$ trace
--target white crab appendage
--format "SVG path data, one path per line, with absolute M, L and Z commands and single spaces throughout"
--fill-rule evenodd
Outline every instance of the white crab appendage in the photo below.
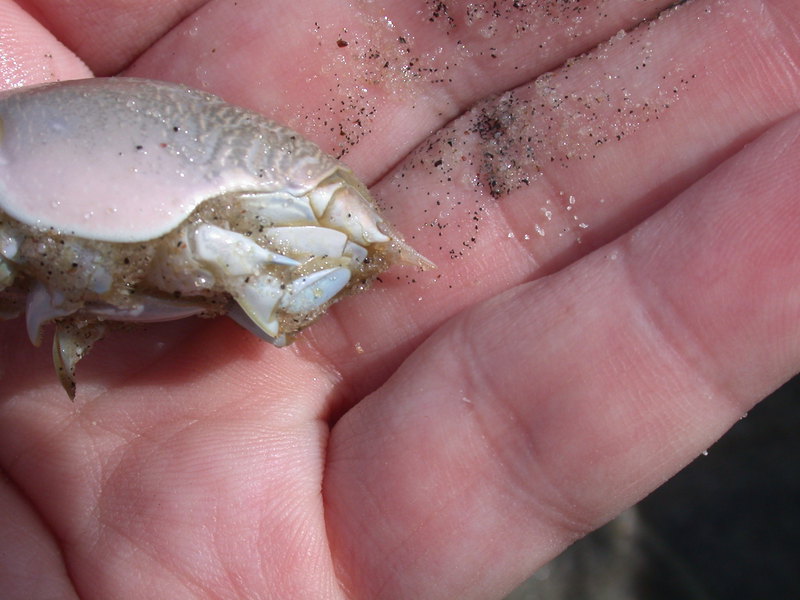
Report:
M 250 111 L 227 104 L 215 96 L 176 85 L 139 79 L 114 78 L 81 80 L 30 87 L 0 94 L 0 319 L 24 314 L 31 342 L 39 345 L 45 324 L 54 323 L 53 359 L 61 381 L 70 397 L 75 395 L 74 367 L 111 324 L 119 322 L 151 322 L 225 314 L 264 339 L 282 347 L 341 296 L 364 289 L 376 275 L 398 262 L 426 268 L 432 264 L 413 250 L 381 216 L 366 189 L 345 166 L 297 134 Z

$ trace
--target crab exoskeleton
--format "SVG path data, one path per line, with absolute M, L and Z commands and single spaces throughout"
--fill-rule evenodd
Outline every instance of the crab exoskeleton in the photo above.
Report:
M 431 264 L 409 247 L 379 213 L 367 191 L 348 168 L 299 135 L 255 113 L 231 105 L 214 96 L 177 85 L 138 79 L 113 78 L 79 80 L 24 88 L 0 94 L 0 317 L 9 318 L 25 313 L 29 337 L 39 345 L 44 324 L 55 322 L 53 357 L 60 379 L 71 398 L 75 394 L 74 366 L 113 322 L 149 322 L 225 314 L 266 340 L 282 346 L 344 294 L 362 289 L 374 276 L 398 261 L 425 267 Z

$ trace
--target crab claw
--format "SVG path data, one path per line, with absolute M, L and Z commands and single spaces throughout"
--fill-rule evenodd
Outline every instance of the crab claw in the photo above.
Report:
M 69 321 L 57 323 L 56 330 L 53 340 L 53 360 L 57 375 L 70 400 L 74 400 L 76 391 L 75 376 L 75 366 L 86 354 L 95 342 L 102 338 L 106 330 L 105 324 L 98 321 L 89 321 L 83 322 Z
M 274 312 L 284 293 L 279 280 L 271 275 L 265 275 L 258 277 L 251 277 L 239 293 L 234 294 L 234 298 L 238 304 L 238 310 L 232 310 L 228 312 L 228 316 L 247 329 L 265 340 L 275 344 L 279 337 L 279 323 Z

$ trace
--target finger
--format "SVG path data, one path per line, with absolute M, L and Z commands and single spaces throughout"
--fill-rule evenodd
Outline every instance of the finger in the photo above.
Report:
M 558 20 L 551 15 L 532 31 L 528 31 L 529 25 L 528 21 L 518 19 L 519 9 L 513 14 L 506 14 L 491 16 L 471 14 L 469 23 L 462 23 L 462 28 L 466 28 L 466 40 L 472 40 L 469 48 L 479 56 L 485 56 L 475 61 L 485 61 L 481 69 L 484 73 L 488 68 L 487 60 L 491 62 L 499 61 L 505 74 L 506 78 L 516 72 L 516 66 L 501 51 L 497 57 L 486 57 L 486 52 L 491 52 L 488 39 L 485 34 L 489 29 L 493 31 L 491 37 L 495 40 L 503 41 L 512 35 L 509 28 L 514 28 L 516 34 L 520 33 L 519 28 L 525 28 L 525 38 L 527 46 L 517 44 L 512 47 L 518 52 L 524 48 L 531 48 L 535 40 L 536 46 L 540 45 L 543 38 L 535 33 L 548 32 L 549 45 L 560 43 L 568 38 L 573 48 L 579 48 L 574 44 L 586 44 L 596 39 L 604 32 L 628 23 L 631 18 L 635 18 L 637 13 L 626 13 L 621 5 L 607 15 L 597 14 L 592 22 L 594 28 L 588 27 L 585 31 L 581 28 L 591 22 L 587 19 L 581 19 L 574 22 L 565 14 L 560 15 Z M 176 32 L 170 39 L 175 39 L 178 47 L 176 52 L 170 51 L 169 42 L 165 41 L 166 46 L 160 46 L 149 55 L 158 55 L 167 57 L 171 65 L 175 69 L 185 55 L 188 64 L 190 63 L 196 67 L 197 59 L 197 53 L 192 51 L 197 43 L 210 43 L 215 39 L 210 32 L 202 28 L 202 23 L 212 23 L 215 32 L 233 32 L 235 39 L 227 41 L 217 47 L 224 49 L 219 55 L 225 54 L 227 60 L 231 60 L 232 53 L 236 54 L 237 50 L 229 50 L 241 48 L 243 53 L 248 55 L 253 63 L 259 65 L 264 62 L 253 58 L 260 55 L 252 46 L 252 39 L 270 39 L 280 47 L 282 38 L 267 35 L 259 36 L 255 38 L 240 39 L 236 36 L 248 30 L 244 26 L 254 22 L 271 25 L 277 20 L 267 18 L 271 11 L 275 13 L 277 5 L 267 5 L 263 3 L 258 3 L 247 8 L 245 3 L 241 3 L 232 9 L 228 3 L 225 9 L 214 12 L 214 6 L 209 6 L 210 13 L 204 12 L 191 20 L 191 26 L 187 25 L 188 29 L 182 29 Z M 141 354 L 137 354 L 135 360 L 125 359 L 121 370 L 110 370 L 99 367 L 94 368 L 92 380 L 102 379 L 97 390 L 108 389 L 109 385 L 102 380 L 107 378 L 102 375 L 110 373 L 116 374 L 115 380 L 126 379 L 131 379 L 132 374 L 140 375 L 142 359 L 157 355 L 156 351 Z M 78 10 L 74 7 L 64 7 L 57 13 L 48 13 L 51 21 L 59 19 L 65 22 L 64 27 L 68 27 L 70 23 L 74 23 L 85 13 L 69 11 Z M 475 62 L 462 60 L 458 69 L 467 73 L 473 73 L 477 67 Z M 371 31 L 376 25 L 377 21 L 374 15 L 360 14 L 366 25 L 366 30 Z M 460 32 L 460 28 L 448 28 L 443 34 L 441 28 L 435 28 L 431 31 L 435 34 L 441 34 L 448 38 Z M 276 29 L 276 36 L 290 30 L 285 25 L 285 19 L 280 19 L 280 25 L 273 25 Z M 560 30 L 566 23 L 575 26 L 569 36 L 564 36 Z M 526 65 L 524 70 L 540 69 L 543 63 L 534 61 L 531 65 Z M 427 81 L 426 85 L 431 89 L 442 87 L 442 82 Z M 86 24 L 90 29 L 96 26 L 95 21 L 101 15 L 93 13 L 94 17 Z M 249 82 L 250 78 L 241 76 L 247 73 L 246 69 L 237 71 L 240 81 Z M 548 61 L 559 60 L 564 57 L 550 51 Z M 269 63 L 284 67 L 288 62 L 275 60 Z M 91 363 L 87 362 L 81 366 L 81 371 L 88 372 Z M 321 22 L 329 24 L 325 31 L 330 32 L 330 21 L 320 17 Z M 460 52 L 464 52 L 463 43 L 454 45 Z M 238 352 L 235 357 L 241 359 L 246 363 L 246 357 Z M 473 78 L 471 82 L 488 80 L 486 77 Z M 255 19 L 253 13 L 265 15 L 261 20 Z M 220 23 L 230 21 L 231 26 L 220 27 Z M 141 64 L 146 64 L 147 60 L 143 59 L 136 68 L 142 68 Z M 81 5 L 83 10 L 89 10 L 90 5 Z M 101 362 L 94 361 L 96 365 L 105 365 L 105 361 Z M 438 39 L 428 32 L 427 38 Z M 403 19 L 410 19 L 409 13 L 404 15 Z M 308 96 L 308 90 L 304 89 L 304 95 Z M 365 57 L 358 54 L 359 61 Z M 120 37 L 124 38 L 127 34 L 123 32 Z M 421 40 L 427 37 L 424 31 Z M 430 39 L 426 39 L 426 44 L 430 45 Z M 142 74 L 132 70 L 131 74 Z M 307 15 L 303 15 L 302 19 L 308 19 Z M 163 76 L 163 71 L 155 74 Z M 218 17 L 229 21 L 220 21 Z M 231 71 L 226 71 L 229 78 Z M 395 69 L 400 67 L 393 63 Z M 296 77 L 294 69 L 291 74 Z M 456 77 L 455 82 L 462 81 Z M 291 89 L 291 85 L 287 85 L 287 89 Z M 148 384 L 154 380 L 148 379 Z M 456 52 L 451 48 L 450 53 Z M 341 10 L 337 14 L 344 14 Z M 514 77 L 521 77 L 518 73 Z M 270 6 L 269 12 L 265 9 Z M 548 28 L 543 29 L 546 23 Z M 421 91 L 416 91 L 417 96 Z M 397 43 L 396 39 L 391 43 Z M 225 344 L 219 344 L 222 348 Z M 108 11 L 113 10 L 110 6 Z M 354 47 L 359 44 L 354 43 Z M 465 15 L 462 20 L 466 19 Z
M 44 525 L 23 499 L 20 494 L 8 481 L 0 476 L 0 551 L 4 559 L 0 562 L 0 587 L 3 591 L 3 600 L 25 600 L 33 598 L 62 598 L 66 600 L 78 599 L 70 583 L 59 549 Z
M 426 136 L 481 97 L 518 85 L 643 19 L 655 16 L 668 0 L 643 3 L 632 0 L 617 0 L 598 6 L 575 7 L 559 3 L 495 3 L 493 8 L 475 3 L 434 3 L 417 0 L 410 2 L 331 2 L 299 3 L 289 0 L 251 1 L 211 2 L 170 32 L 125 72 L 129 75 L 162 78 L 215 92 L 232 102 L 249 107 L 303 133 L 335 155 L 345 155 L 359 174 L 370 181 L 394 164 Z
M 390 272 L 376 291 L 340 305 L 304 336 L 350 382 L 354 398 L 375 388 L 423 338 L 450 316 L 515 284 L 558 270 L 592 249 L 611 240 L 663 206 L 673 196 L 736 151 L 752 137 L 800 107 L 799 80 L 792 61 L 800 59 L 800 44 L 786 24 L 800 19 L 800 4 L 771 2 L 772 11 L 756 11 L 746 2 L 728 2 L 724 11 L 715 10 L 713 3 L 696 2 L 681 6 L 665 16 L 607 44 L 506 97 L 480 105 L 434 137 L 374 188 L 409 241 L 439 266 L 431 273 Z M 487 337 L 504 333 L 486 330 Z
M 209 366 L 235 347 L 211 344 L 226 336 L 213 334 L 216 328 L 236 326 L 217 319 L 209 327 L 196 329 L 184 345 L 188 355 L 167 351 L 160 356 L 158 368 L 116 386 L 107 384 L 119 376 L 119 365 L 114 363 L 106 377 L 87 373 L 86 389 L 74 404 L 50 390 L 12 390 L 14 396 L 0 399 L 0 463 L 65 551 L 72 580 L 81 592 L 89 590 L 99 598 L 140 598 L 160 589 L 160 597 L 258 597 L 267 588 L 286 598 L 333 597 L 317 591 L 336 589 L 325 536 L 320 491 L 327 429 L 313 410 L 329 392 L 324 376 L 297 363 L 290 364 L 289 355 L 274 349 L 276 361 L 266 370 L 263 365 L 238 363 L 239 374 L 226 373 L 224 384 L 216 382 L 221 375 Z M 127 359 L 136 362 L 144 344 L 121 334 L 105 345 L 96 362 L 100 367 Z M 109 386 L 97 400 L 91 395 L 103 384 Z
M 15 3 L 8 0 L 1 0 L 0 5 L 0 74 L 3 82 L 2 89 L 17 86 L 34 84 L 48 81 L 86 77 L 91 75 L 85 65 L 50 32 Z
M 772 129 L 633 231 L 555 275 L 517 287 L 465 314 L 425 343 L 383 388 L 349 412 L 333 431 L 325 491 L 332 535 L 347 584 L 367 596 L 398 597 L 486 597 L 499 595 L 576 538 L 644 496 L 704 450 L 756 402 L 796 372 L 800 361 L 800 289 L 797 276 L 800 251 L 800 213 L 796 183 L 800 170 L 800 115 Z
M 18 4 L 85 62 L 97 76 L 109 76 L 117 73 L 143 51 L 201 5 L 205 4 L 206 0 L 137 0 L 121 2 L 109 2 L 105 0 L 81 0 L 70 2 L 53 2 L 46 0 L 21 0 Z

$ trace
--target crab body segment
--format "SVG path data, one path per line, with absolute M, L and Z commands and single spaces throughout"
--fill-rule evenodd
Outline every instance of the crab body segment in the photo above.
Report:
M 283 346 L 342 295 L 363 289 L 374 276 L 398 261 L 426 267 L 431 264 L 408 246 L 379 213 L 368 192 L 348 168 L 293 131 L 214 96 L 177 85 L 139 79 L 111 78 L 81 80 L 23 88 L 0 94 L 0 317 L 10 318 L 24 313 L 31 342 L 40 344 L 44 324 L 55 322 L 53 357 L 61 382 L 71 397 L 75 396 L 74 367 L 111 323 L 167 321 L 185 317 L 227 315 L 267 341 Z

